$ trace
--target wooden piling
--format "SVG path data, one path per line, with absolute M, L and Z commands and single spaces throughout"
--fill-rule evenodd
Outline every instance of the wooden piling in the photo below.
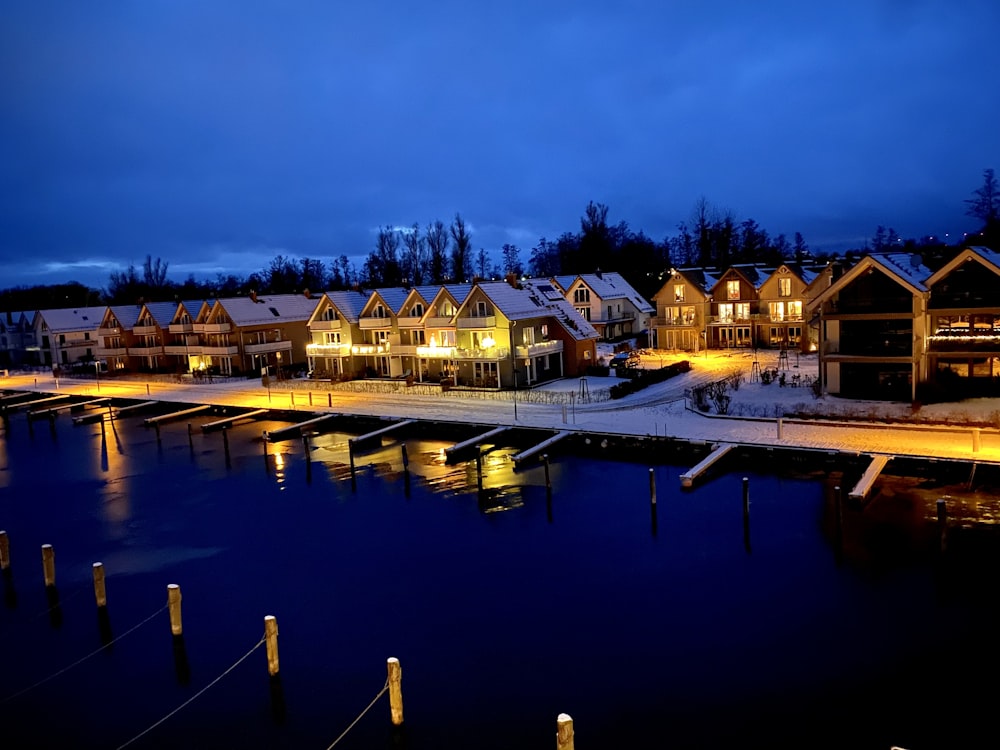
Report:
M 545 485 L 547 492 L 550 496 L 552 487 L 551 488 L 550 469 L 549 458 L 548 454 L 544 454 L 541 456 L 543 463 L 544 467 Z
M 349 459 L 352 484 L 356 483 L 356 472 L 354 456 L 354 443 L 353 439 L 349 439 L 348 442 Z
M 314 405 L 313 404 L 313 395 L 312 391 L 309 391 L 308 396 L 308 401 L 310 406 Z
M 181 603 L 182 599 L 180 587 L 176 584 L 170 584 L 167 586 L 168 592 L 168 604 L 172 634 L 179 637 L 183 634 L 181 610 Z
M 650 502 L 652 506 L 655 506 L 657 501 L 656 496 L 656 489 L 655 472 L 653 468 L 649 468 L 648 472 L 649 474 L 649 482 Z
M 193 448 L 193 434 L 192 423 L 188 422 L 187 425 L 187 431 L 189 442 L 189 446 Z
M 562 713 L 557 718 L 557 750 L 575 750 L 573 720 L 568 714 Z
M 482 493 L 483 489 L 483 479 L 482 456 L 482 448 L 481 444 L 476 444 L 476 457 L 477 479 L 477 487 L 479 492 Z
M 776 420 L 777 430 L 777 439 L 780 440 L 783 438 L 783 421 L 781 417 Z
M 328 407 L 331 408 L 332 408 L 332 394 L 330 393 L 328 393 Z
M 939 529 L 940 541 L 940 550 L 945 553 L 947 546 L 947 508 L 946 499 L 943 498 L 936 501 L 937 517 L 937 521 Z
M 389 693 L 390 699 L 391 718 L 392 724 L 398 726 L 403 723 L 403 706 L 401 686 L 401 665 L 398 658 L 390 657 L 387 661 Z
M 221 430 L 223 439 L 224 447 L 225 458 L 227 466 L 229 465 L 231 460 L 227 428 L 224 425 Z
M 147 382 L 146 387 L 146 393 L 148 397 L 150 394 L 150 386 Z
M 6 570 L 10 567 L 9 544 L 8 536 L 6 531 L 0 529 L 0 570 Z
M 44 580 L 46 588 L 55 586 L 55 563 L 54 550 L 51 544 L 42 544 L 42 553 Z
M 295 406 L 295 395 L 293 391 L 290 391 L 290 404 L 293 409 Z
M 976 453 L 980 451 L 981 447 L 981 428 L 972 428 L 972 452 Z
M 154 425 L 156 434 L 156 437 L 157 443 L 160 443 L 161 441 L 160 427 L 160 423 L 155 421 Z
M 402 465 L 404 470 L 408 470 L 409 461 L 407 452 L 407 448 L 405 442 L 401 444 L 401 453 Z
M 268 672 L 271 677 L 277 676 L 279 672 L 278 639 L 278 629 L 275 616 L 268 616 L 264 617 L 266 647 L 268 666 Z
M 750 501 L 749 498 L 749 477 L 742 477 L 742 488 L 743 510 L 744 516 L 749 516 Z
M 308 434 L 302 434 L 301 438 L 303 447 L 304 455 L 307 461 L 311 461 L 311 456 L 309 438 Z
M 105 582 L 105 575 L 103 565 L 100 561 L 93 563 L 93 578 L 96 603 L 98 608 L 104 608 L 107 604 L 107 600 Z

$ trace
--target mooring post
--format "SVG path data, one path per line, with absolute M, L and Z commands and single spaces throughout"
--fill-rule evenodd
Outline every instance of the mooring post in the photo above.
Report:
M 356 472 L 354 456 L 354 440 L 349 438 L 348 443 L 350 470 L 352 485 L 356 482 Z
M 312 391 L 309 391 L 308 396 L 308 401 L 310 406 L 314 405 L 313 404 L 313 395 Z
M 332 408 L 332 394 L 330 393 L 328 393 L 328 407 Z
M 401 665 L 399 659 L 391 656 L 387 661 L 388 679 L 390 701 L 391 717 L 392 724 L 398 726 L 403 723 L 403 706 L 401 686 Z
M 972 428 L 972 451 L 975 453 L 980 451 L 981 447 L 981 428 Z
M 102 441 L 106 441 L 106 432 L 105 421 L 102 416 L 102 418 L 100 421 Z
M 187 431 L 189 442 L 189 446 L 193 448 L 193 442 L 192 423 L 188 422 L 187 425 Z
M 268 672 L 271 677 L 277 676 L 279 672 L 278 639 L 278 628 L 275 617 L 270 615 L 264 617 L 266 647 L 268 667 Z
M 109 421 L 114 421 L 114 416 L 112 408 L 112 406 L 109 401 L 108 409 Z
M 562 404 L 562 421 L 565 425 L 567 422 L 567 408 L 566 404 Z
M 221 431 L 223 439 L 225 459 L 227 466 L 230 464 L 231 458 L 229 444 L 227 427 L 223 426 Z
M 750 505 L 749 494 L 749 477 L 742 477 L 742 484 L 743 512 L 745 517 L 749 517 L 749 509 Z
M 295 395 L 293 391 L 290 391 L 290 403 L 292 408 L 296 407 L 295 406 Z
M 557 750 L 575 750 L 573 720 L 568 714 L 562 713 L 557 718 Z
M 0 530 L 0 570 L 7 570 L 10 566 L 9 545 L 9 541 L 7 533 L 5 530 Z
M 42 550 L 43 568 L 45 587 L 53 587 L 55 584 L 55 563 L 54 550 L 51 544 L 42 544 Z
M 476 456 L 477 478 L 477 487 L 479 492 L 482 493 L 483 489 L 483 480 L 482 457 L 482 444 L 476 444 Z
M 937 516 L 937 520 L 939 528 L 940 540 L 940 548 L 942 552 L 946 551 L 947 545 L 947 508 L 946 499 L 943 498 L 936 501 Z
M 95 562 L 93 565 L 93 576 L 96 604 L 99 609 L 106 607 L 107 603 L 104 568 L 102 562 Z
M 149 396 L 150 394 L 150 386 L 147 382 L 146 387 L 146 395 Z
M 781 440 L 783 436 L 783 419 L 779 417 L 776 421 L 777 429 L 777 440 Z
M 649 482 L 650 502 L 652 506 L 655 506 L 657 501 L 656 496 L 656 489 L 655 472 L 653 468 L 649 468 L 648 472 L 649 474 Z
M 550 466 L 548 453 L 541 455 L 544 467 L 545 485 L 548 494 L 551 495 L 551 489 L 552 491 L 550 476 Z
M 303 449 L 306 460 L 310 462 L 311 458 L 310 447 L 308 434 L 303 433 L 301 436 Z
M 401 445 L 401 453 L 402 465 L 404 470 L 408 470 L 409 461 L 407 451 L 407 447 L 404 441 Z
M 154 425 L 156 434 L 157 443 L 160 443 L 161 441 L 160 427 L 160 423 L 155 421 Z
M 168 592 L 168 604 L 172 635 L 179 636 L 183 634 L 181 611 L 181 603 L 182 599 L 180 587 L 176 584 L 170 584 L 167 586 Z

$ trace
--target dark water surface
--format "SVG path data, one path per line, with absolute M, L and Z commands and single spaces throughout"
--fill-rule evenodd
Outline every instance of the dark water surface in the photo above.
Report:
M 284 423 L 243 424 L 228 431 L 232 464 L 227 467 L 220 433 L 187 435 L 186 422 L 163 425 L 160 439 L 135 416 L 108 426 L 39 422 L 30 436 L 24 414 L 15 414 L 0 439 L 0 526 L 10 536 L 12 564 L 0 610 L 3 667 L 0 682 L 0 746 L 7 748 L 117 748 L 154 724 L 221 675 L 260 641 L 265 614 L 278 618 L 282 680 L 272 686 L 262 646 L 199 697 L 129 748 L 326 748 L 383 687 L 387 656 L 401 659 L 406 722 L 402 731 L 390 728 L 388 698 L 384 695 L 337 748 L 553 748 L 557 714 L 573 715 L 578 748 L 869 747 L 977 747 L 994 734 L 998 569 L 972 557 L 945 568 L 937 556 L 854 556 L 848 551 L 872 542 L 853 540 L 838 554 L 829 481 L 751 473 L 751 544 L 744 538 L 740 472 L 719 477 L 690 492 L 679 490 L 680 465 L 655 468 L 658 498 L 655 531 L 650 511 L 648 465 L 560 457 L 552 462 L 553 498 L 548 503 L 541 466 L 514 473 L 507 448 L 485 458 L 486 499 L 477 498 L 475 461 L 447 467 L 440 452 L 450 442 L 409 440 L 409 481 L 402 471 L 400 447 L 392 442 L 359 458 L 356 491 L 351 486 L 345 433 L 316 436 L 307 462 L 299 440 L 269 446 L 266 460 L 260 432 Z M 96 560 L 107 572 L 109 648 L 21 695 L 9 697 L 71 665 L 103 644 L 90 576 Z M 185 633 L 175 644 L 164 607 L 171 582 L 181 585 Z M 56 548 L 58 605 L 54 611 L 43 584 L 40 545 Z M 847 511 L 844 533 L 850 534 L 856 511 Z

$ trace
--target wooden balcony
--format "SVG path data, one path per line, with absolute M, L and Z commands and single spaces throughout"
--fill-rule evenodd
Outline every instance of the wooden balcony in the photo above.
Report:
M 359 319 L 359 326 L 362 330 L 389 329 L 393 328 L 394 319 L 390 317 L 377 317 L 372 316 L 368 317 L 363 317 Z
M 132 332 L 134 336 L 150 335 L 154 335 L 159 332 L 159 328 L 155 325 L 137 326 L 139 325 L 133 327 Z
M 261 354 L 277 352 L 291 351 L 292 347 L 291 341 L 285 340 L 280 341 L 252 344 L 246 344 L 244 347 L 245 353 L 249 355 L 256 354 Z
M 342 322 L 339 318 L 335 320 L 318 320 L 309 324 L 309 331 L 339 331 L 342 327 Z
M 207 356 L 233 356 L 237 355 L 239 350 L 237 346 L 230 345 L 228 346 L 213 346 L 205 345 L 201 347 L 201 354 Z
M 547 355 L 545 354 L 561 353 L 564 349 L 562 340 L 550 340 L 552 341 L 541 342 L 529 345 L 516 346 L 515 353 L 518 358 L 526 358 Z
M 477 316 L 475 317 L 461 317 L 456 319 L 457 328 L 461 330 L 478 329 L 492 329 L 496 328 L 496 316 Z

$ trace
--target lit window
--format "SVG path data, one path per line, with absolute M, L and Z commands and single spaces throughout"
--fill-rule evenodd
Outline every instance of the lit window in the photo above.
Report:
M 729 280 L 726 282 L 727 288 L 727 299 L 732 300 L 736 300 L 740 299 L 740 284 L 739 280 Z
M 778 278 L 778 297 L 787 297 L 791 296 L 791 278 L 787 277 Z
M 675 284 L 674 287 L 674 302 L 685 302 L 685 288 L 684 284 Z

